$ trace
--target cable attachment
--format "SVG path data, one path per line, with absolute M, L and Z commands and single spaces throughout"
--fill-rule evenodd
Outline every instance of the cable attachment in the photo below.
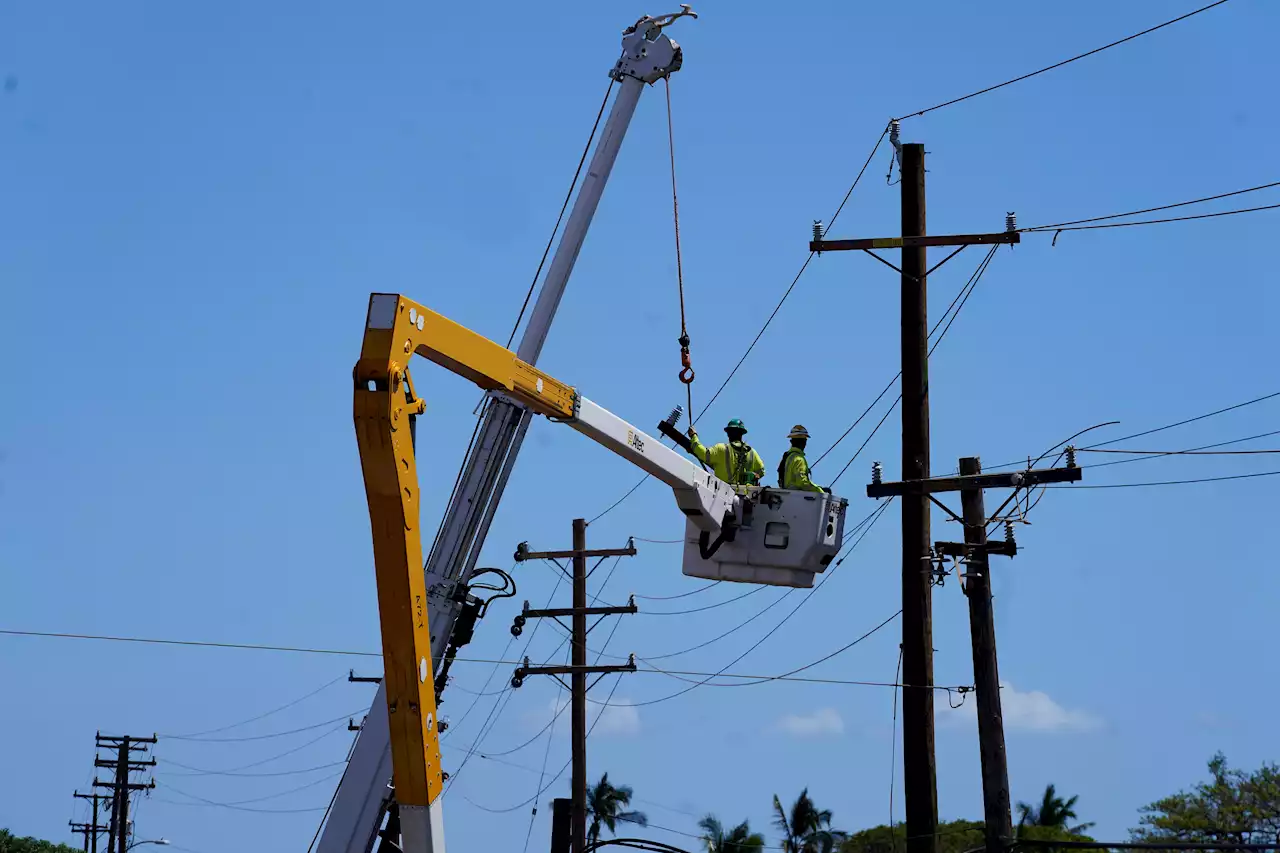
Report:
M 872 465 L 872 485 L 881 485 L 883 476 L 883 467 L 881 462 L 875 461 Z
M 1065 449 L 1066 460 L 1068 469 L 1077 467 L 1076 458 L 1076 449 L 1074 445 L 1068 445 Z
M 820 243 L 823 239 L 825 232 L 824 226 L 822 220 L 814 220 L 812 226 L 812 235 L 814 243 Z M 822 251 L 818 250 L 815 253 L 820 256 Z
M 683 384 L 690 385 L 694 380 L 695 374 L 691 364 L 690 349 L 690 339 L 686 332 L 679 337 L 682 369 L 679 374 L 679 379 Z
M 1014 527 L 1014 522 L 1011 518 L 1004 521 L 1005 533 L 1005 541 L 1008 546 L 1016 547 L 1016 543 Z
M 1006 232 L 1013 232 L 1017 231 L 1016 212 L 1007 212 L 1005 218 L 1005 224 Z

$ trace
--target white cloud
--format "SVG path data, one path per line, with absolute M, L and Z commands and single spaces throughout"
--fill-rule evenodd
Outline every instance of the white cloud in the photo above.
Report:
M 1101 720 L 1087 711 L 1068 709 L 1059 704 L 1042 691 L 1018 691 L 1011 683 L 1003 682 L 1001 692 L 1001 705 L 1006 729 L 1046 733 L 1085 732 L 1094 731 L 1101 727 Z M 942 720 L 957 723 L 972 721 L 976 715 L 976 698 L 970 693 L 960 708 L 941 707 L 938 714 Z
M 819 708 L 807 714 L 786 714 L 778 721 L 777 728 L 782 732 L 791 736 L 804 738 L 813 737 L 838 736 L 844 733 L 844 723 L 838 711 L 832 708 Z
M 639 711 L 627 698 L 614 697 L 606 707 L 588 702 L 587 715 L 588 727 L 593 736 L 610 736 L 629 737 L 639 734 L 641 727 Z M 562 695 L 559 699 L 551 699 L 545 707 L 525 715 L 526 726 L 534 730 L 542 729 L 559 712 L 554 728 L 556 736 L 567 735 L 571 726 L 571 713 L 568 708 L 569 699 Z

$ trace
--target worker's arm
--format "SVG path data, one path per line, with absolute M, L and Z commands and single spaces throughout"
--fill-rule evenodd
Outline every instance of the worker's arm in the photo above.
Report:
M 690 450 L 693 456 L 701 462 L 708 463 L 709 453 L 708 449 L 701 443 L 696 431 L 691 428 L 688 433 L 690 438 Z
M 753 475 L 755 484 L 759 484 L 762 480 L 766 471 L 764 463 L 758 452 L 753 447 L 748 463 L 749 473 Z
M 791 489 L 823 493 L 824 489 L 811 481 L 808 463 L 801 454 L 795 453 L 790 458 L 787 469 L 787 481 Z

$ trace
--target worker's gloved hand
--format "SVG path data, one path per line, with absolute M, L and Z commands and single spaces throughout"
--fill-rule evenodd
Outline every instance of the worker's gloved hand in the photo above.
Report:
M 687 430 L 688 437 L 692 439 L 697 437 L 697 432 L 695 427 L 691 425 Z
M 828 487 L 823 487 L 823 492 L 827 494 L 831 494 L 832 493 L 830 488 Z

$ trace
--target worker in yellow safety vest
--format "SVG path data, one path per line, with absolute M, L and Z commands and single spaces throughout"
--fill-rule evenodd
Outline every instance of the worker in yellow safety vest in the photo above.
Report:
M 724 429 L 729 439 L 728 443 L 720 443 L 708 448 L 700 442 L 696 429 L 691 425 L 688 430 L 690 441 L 690 452 L 700 461 L 711 466 L 716 477 L 731 485 L 757 485 L 765 472 L 765 466 L 757 451 L 742 440 L 747 430 L 741 419 L 733 418 Z
M 784 454 L 778 468 L 779 486 L 783 489 L 830 493 L 829 489 L 819 486 L 812 482 L 809 468 L 804 452 L 809 436 L 807 429 L 801 425 L 794 425 L 788 436 L 792 446 Z

